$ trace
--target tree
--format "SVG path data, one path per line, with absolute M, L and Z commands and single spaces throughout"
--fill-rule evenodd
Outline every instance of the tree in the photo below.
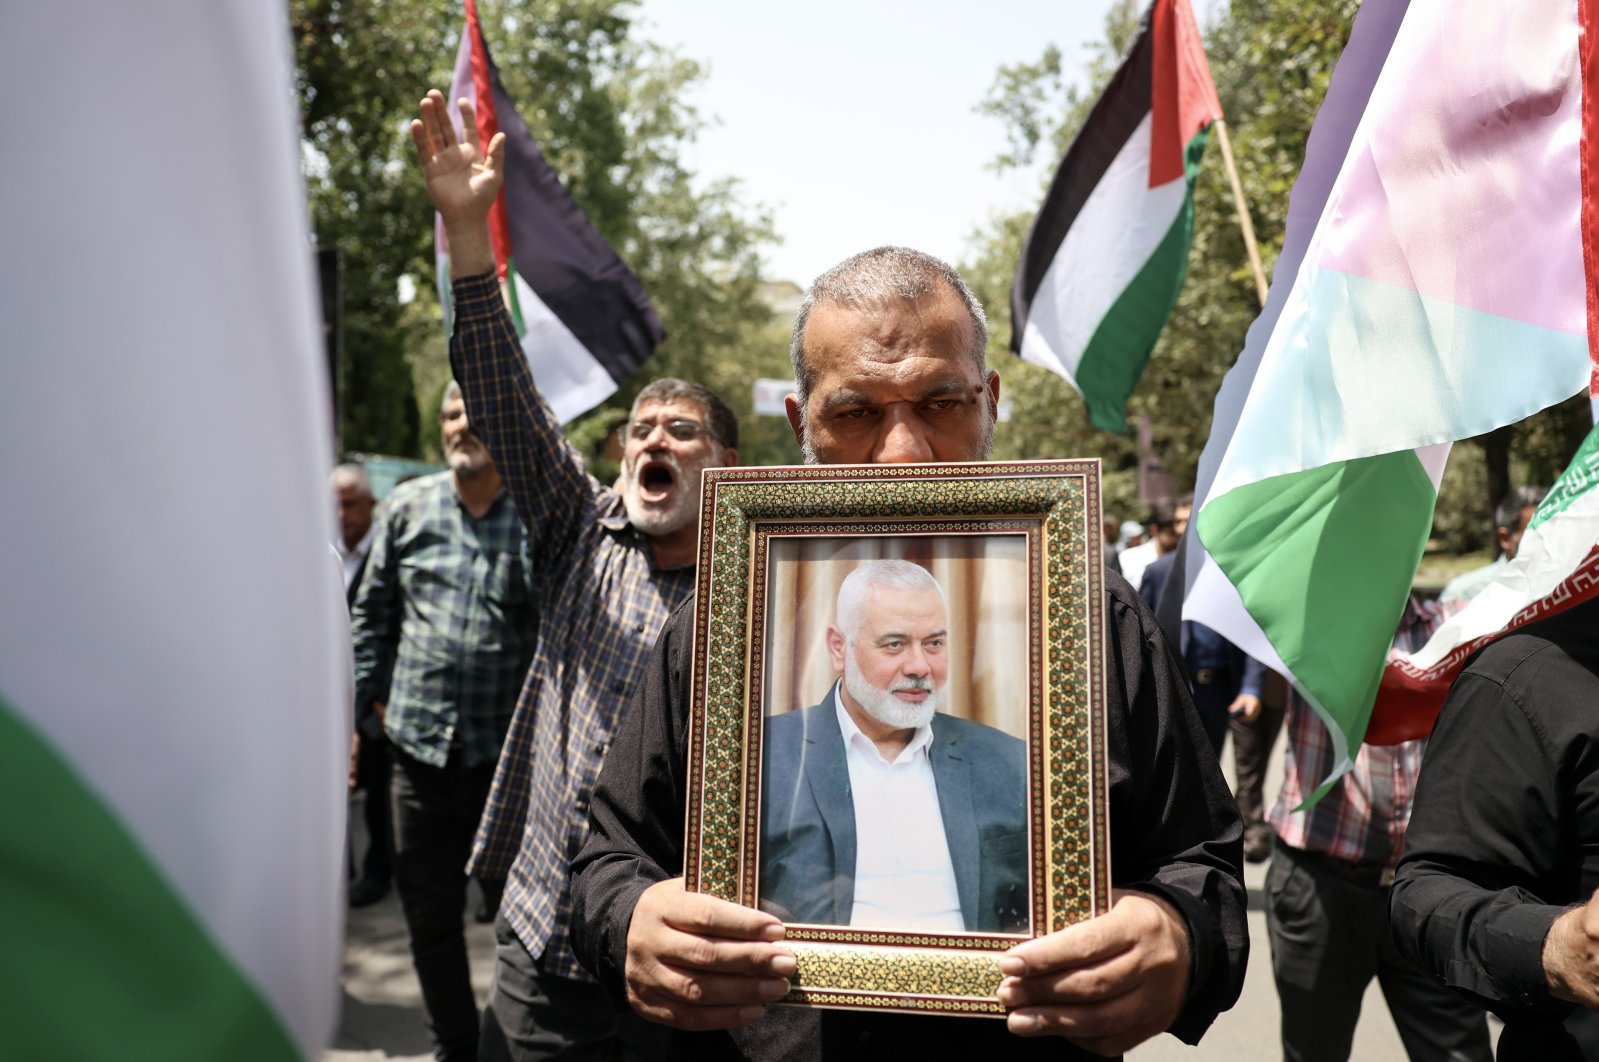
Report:
M 726 393 L 731 386 L 745 390 L 755 368 L 787 364 L 785 352 L 753 345 L 772 315 L 759 295 L 760 250 L 773 238 L 767 216 L 742 205 L 733 182 L 698 183 L 679 157 L 704 121 L 683 99 L 702 73 L 698 64 L 638 37 L 632 4 L 621 0 L 487 0 L 479 5 L 486 40 L 519 112 L 579 205 L 645 283 L 669 337 L 642 372 L 573 431 L 597 447 L 638 389 L 654 375 L 679 374 L 718 388 L 747 417 L 750 396 Z M 434 285 L 432 213 L 413 167 L 407 125 L 425 88 L 449 83 L 463 18 L 460 4 L 433 0 L 354 3 L 349 0 L 295 0 L 291 3 L 306 142 L 306 168 L 318 240 L 344 249 L 346 282 L 344 443 L 347 448 L 414 454 L 431 444 L 437 391 L 449 373 Z M 398 295 L 402 277 L 414 284 L 415 301 L 402 307 Z
M 289 17 L 295 43 L 308 195 L 318 244 L 340 249 L 342 262 L 345 361 L 341 367 L 341 434 L 345 448 L 415 455 L 418 451 L 421 421 L 406 353 L 415 335 L 415 321 L 408 321 L 398 302 L 400 276 L 415 271 L 430 245 L 426 194 L 408 166 L 405 120 L 424 86 L 438 82 L 451 56 L 446 47 L 449 27 L 441 4 L 422 0 L 389 0 L 381 5 L 339 0 L 291 0 Z

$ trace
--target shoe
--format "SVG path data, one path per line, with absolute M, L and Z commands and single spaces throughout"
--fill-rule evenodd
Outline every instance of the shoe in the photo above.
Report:
M 1264 862 L 1269 858 L 1272 846 L 1270 832 L 1248 832 L 1244 844 L 1244 855 L 1247 862 L 1256 864 Z
M 389 893 L 391 886 L 390 881 L 363 877 L 350 886 L 348 892 L 348 903 L 351 908 L 367 907 L 380 901 Z

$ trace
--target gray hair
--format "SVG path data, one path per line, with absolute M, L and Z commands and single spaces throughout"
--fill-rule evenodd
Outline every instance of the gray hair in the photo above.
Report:
M 816 278 L 800 304 L 793 327 L 790 354 L 799 406 L 803 419 L 815 375 L 805 362 L 804 339 L 810 316 L 816 305 L 881 306 L 898 299 L 915 302 L 946 287 L 961 298 L 971 322 L 970 355 L 980 375 L 986 377 L 987 322 L 983 309 L 957 271 L 938 258 L 908 247 L 884 246 L 853 255 Z
M 443 408 L 448 405 L 452 399 L 460 398 L 464 401 L 461 388 L 456 380 L 452 379 L 447 382 L 440 404 L 440 412 L 442 416 Z
M 1500 502 L 1495 511 L 1496 530 L 1515 531 L 1519 524 L 1522 510 L 1529 508 L 1536 509 L 1548 492 L 1548 488 L 1540 486 L 1523 486 L 1512 489 Z
M 700 406 L 707 421 L 705 426 L 714 438 L 725 448 L 737 449 L 739 440 L 739 429 L 737 417 L 725 401 L 709 388 L 695 382 L 673 377 L 663 377 L 653 381 L 640 391 L 630 410 L 629 419 L 636 417 L 639 409 L 645 402 L 667 402 L 683 399 L 695 402 Z
M 341 463 L 334 468 L 330 476 L 330 483 L 336 489 L 341 479 L 352 483 L 360 490 L 363 497 L 372 499 L 374 495 L 369 475 L 363 465 L 358 463 Z
M 884 587 L 906 590 L 936 590 L 947 614 L 948 601 L 943 587 L 926 568 L 912 562 L 899 559 L 879 559 L 860 564 L 846 576 L 839 588 L 836 601 L 835 623 L 848 639 L 852 639 L 862 624 L 867 592 L 874 587 Z

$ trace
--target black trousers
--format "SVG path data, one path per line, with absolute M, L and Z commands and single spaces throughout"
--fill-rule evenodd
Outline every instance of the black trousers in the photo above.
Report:
M 502 914 L 495 921 L 496 963 L 489 1007 L 484 1012 L 479 1060 L 485 1062 L 541 1062 L 558 1059 L 567 1062 L 641 1062 L 667 1057 L 671 1051 L 672 1029 L 646 1021 L 627 1008 L 618 1011 L 598 984 L 573 980 L 546 972 L 541 961 L 533 958 Z
M 1229 669 L 1205 669 L 1204 677 L 1210 681 L 1201 682 L 1197 675 L 1192 688 L 1193 703 L 1216 755 L 1220 755 L 1228 731 L 1229 719 L 1228 711 L 1235 697 L 1236 682 Z
M 391 769 L 391 757 L 386 736 L 372 737 L 363 733 L 356 763 L 356 786 L 364 792 L 364 818 L 369 842 L 358 873 L 352 865 L 352 881 L 359 879 L 385 885 L 391 881 L 393 873 L 391 815 L 389 784 Z
M 464 868 L 493 777 L 494 763 L 465 767 L 454 750 L 444 768 L 426 765 L 394 747 L 392 754 L 391 792 L 393 816 L 395 881 L 407 926 L 411 950 L 437 1058 L 443 1062 L 476 1059 L 478 1041 L 478 1014 L 471 984 L 463 921 L 468 881 Z
M 1275 672 L 1267 671 L 1263 684 L 1261 712 L 1251 724 L 1234 718 L 1229 724 L 1233 742 L 1236 776 L 1235 797 L 1243 823 L 1246 842 L 1258 835 L 1269 841 L 1270 829 L 1265 823 L 1264 783 L 1273 747 L 1284 721 L 1286 701 L 1286 681 Z
M 1409 1058 L 1449 1062 L 1493 1062 L 1485 1014 L 1400 956 L 1393 944 L 1388 915 L 1389 885 L 1383 884 L 1380 869 L 1296 849 L 1277 839 L 1266 881 L 1268 926 L 1274 976 L 1281 1004 L 1284 1062 L 1343 1062 L 1348 1059 L 1365 989 L 1375 975 Z

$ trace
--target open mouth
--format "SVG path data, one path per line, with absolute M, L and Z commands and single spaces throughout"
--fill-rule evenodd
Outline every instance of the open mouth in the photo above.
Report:
M 647 503 L 658 503 L 666 500 L 670 495 L 676 481 L 676 472 L 669 463 L 651 460 L 645 462 L 638 472 L 639 493 L 642 500 Z

